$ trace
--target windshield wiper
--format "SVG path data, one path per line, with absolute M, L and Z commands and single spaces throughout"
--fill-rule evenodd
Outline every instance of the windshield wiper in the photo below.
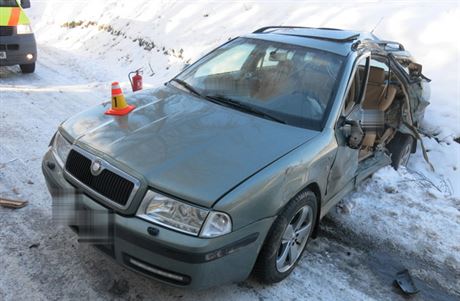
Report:
M 236 100 L 230 98 L 222 95 L 205 95 L 205 98 L 217 103 L 229 106 L 231 106 L 245 112 L 260 116 L 261 117 L 284 124 L 286 124 L 286 122 L 262 110 L 260 110 L 252 106 Z
M 262 110 L 260 110 L 252 106 L 230 98 L 222 95 L 203 95 L 199 92 L 192 86 L 186 82 L 182 80 L 177 78 L 173 78 L 170 82 L 175 82 L 179 84 L 190 92 L 197 96 L 205 98 L 213 102 L 223 105 L 231 106 L 243 111 L 274 121 L 284 124 L 286 124 L 286 122 Z
M 187 89 L 190 92 L 198 96 L 202 97 L 201 93 L 200 93 L 192 86 L 186 82 L 180 79 L 174 78 L 169 82 L 175 82 L 179 84 L 183 87 Z

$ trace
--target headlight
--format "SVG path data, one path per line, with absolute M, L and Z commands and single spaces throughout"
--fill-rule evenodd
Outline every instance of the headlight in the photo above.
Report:
M 230 217 L 226 214 L 222 212 L 211 211 L 183 203 L 149 190 L 141 204 L 137 213 L 137 216 L 157 224 L 183 232 L 197 236 L 206 237 L 214 237 L 223 235 L 231 232 L 232 225 Z
M 63 166 L 71 149 L 72 149 L 72 144 L 65 139 L 59 132 L 57 132 L 54 138 L 52 145 L 53 152 L 54 152 L 58 160 L 60 165 Z
M 25 34 L 29 34 L 33 33 L 32 29 L 30 25 L 17 25 L 16 27 L 16 31 L 18 35 Z

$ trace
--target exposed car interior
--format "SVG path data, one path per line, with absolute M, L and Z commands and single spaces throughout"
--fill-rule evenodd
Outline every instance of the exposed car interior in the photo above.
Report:
M 361 117 L 361 124 L 364 134 L 359 153 L 359 161 L 363 160 L 371 156 L 375 150 L 383 149 L 395 136 L 396 130 L 402 121 L 400 116 L 404 116 L 400 112 L 407 106 L 406 102 L 408 98 L 400 81 L 394 72 L 389 68 L 387 63 L 376 59 L 371 59 L 367 86 L 365 95 L 361 105 L 362 112 Z M 364 76 L 364 66 L 360 66 L 359 71 L 355 78 L 350 89 L 345 111 L 349 110 L 353 99 L 358 92 L 357 86 L 358 79 Z

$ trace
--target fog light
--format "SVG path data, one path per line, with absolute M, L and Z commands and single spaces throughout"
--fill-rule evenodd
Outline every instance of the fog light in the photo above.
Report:
M 132 258 L 129 258 L 129 264 L 133 265 L 147 272 L 149 272 L 155 275 L 160 277 L 167 278 L 171 281 L 173 281 L 178 284 L 186 285 L 190 283 L 191 280 L 190 277 L 177 274 L 164 270 L 155 267 L 145 263 L 139 261 Z
M 34 55 L 29 53 L 29 54 L 26 55 L 26 57 L 28 60 L 32 60 L 34 57 Z

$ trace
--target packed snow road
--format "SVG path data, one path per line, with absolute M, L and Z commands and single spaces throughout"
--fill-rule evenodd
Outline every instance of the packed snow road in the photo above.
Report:
M 459 246 L 455 239 L 444 243 L 442 236 L 459 237 L 459 200 L 436 191 L 429 185 L 406 185 L 415 178 L 408 171 L 397 173 L 388 168 L 378 173 L 343 203 L 341 208 L 322 221 L 322 229 L 318 238 L 310 243 L 298 267 L 287 280 L 272 286 L 264 286 L 251 279 L 244 282 L 203 291 L 190 291 L 169 287 L 124 269 L 88 245 L 77 243 L 75 235 L 69 229 L 56 226 L 52 220 L 51 200 L 41 173 L 41 159 L 59 123 L 73 114 L 106 99 L 109 94 L 109 80 L 114 79 L 109 70 L 93 69 L 90 58 L 75 57 L 70 53 L 42 45 L 36 74 L 22 75 L 17 67 L 0 68 L 0 197 L 27 199 L 30 205 L 21 209 L 13 210 L 0 207 L 0 300 L 55 300 L 68 299 L 111 300 L 115 299 L 144 300 L 402 300 L 406 299 L 393 284 L 395 274 L 406 267 L 412 272 L 420 292 L 412 300 L 456 300 L 460 299 Z M 417 217 L 427 208 L 420 208 L 422 201 L 435 207 L 431 218 L 436 220 L 426 225 L 417 223 Z M 445 232 L 436 233 L 440 229 Z

